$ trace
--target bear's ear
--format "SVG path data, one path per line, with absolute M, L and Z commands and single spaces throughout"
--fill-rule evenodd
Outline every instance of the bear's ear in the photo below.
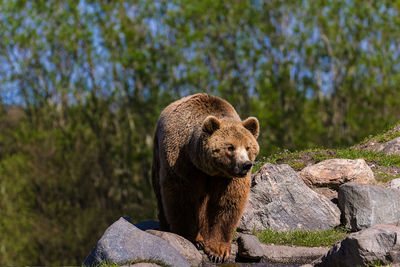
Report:
M 257 140 L 257 138 L 259 134 L 259 123 L 256 117 L 250 117 L 248 118 L 242 122 L 242 125 L 253 134 L 253 135 Z
M 202 129 L 203 131 L 209 134 L 211 134 L 216 131 L 216 130 L 220 128 L 220 122 L 215 116 L 211 116 L 211 115 L 207 117 L 206 118 L 203 122 Z

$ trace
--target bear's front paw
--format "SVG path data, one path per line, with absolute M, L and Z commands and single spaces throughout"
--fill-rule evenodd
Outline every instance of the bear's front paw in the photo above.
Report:
M 218 263 L 226 261 L 229 257 L 231 249 L 231 244 L 227 242 L 215 241 L 207 241 L 205 244 L 204 251 L 212 262 L 214 262 Z

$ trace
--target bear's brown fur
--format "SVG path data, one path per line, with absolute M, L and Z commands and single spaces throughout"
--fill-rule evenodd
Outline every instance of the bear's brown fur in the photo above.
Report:
M 180 99 L 167 106 L 161 114 L 157 124 L 154 142 L 152 180 L 155 193 L 158 201 L 160 228 L 161 230 L 174 232 L 187 238 L 203 249 L 214 260 L 218 262 L 228 258 L 230 253 L 232 236 L 247 201 L 250 187 L 250 172 L 253 162 L 259 151 L 259 147 L 256 139 L 259 132 L 258 119 L 251 117 L 242 121 L 232 106 L 223 99 L 205 94 L 197 94 Z

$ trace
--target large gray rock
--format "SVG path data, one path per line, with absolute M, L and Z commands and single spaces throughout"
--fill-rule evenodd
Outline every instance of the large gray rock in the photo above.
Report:
M 153 230 L 149 230 L 145 231 L 147 232 L 154 235 L 159 237 L 165 240 L 173 247 L 188 261 L 191 266 L 199 266 L 202 262 L 202 256 L 201 254 L 193 244 L 188 240 L 183 237 L 173 233 L 161 231 Z
M 389 225 L 375 225 L 373 227 L 351 234 L 343 240 L 335 244 L 316 266 L 331 267 L 342 266 L 342 267 L 365 266 L 375 264 L 379 262 L 381 266 L 400 262 L 400 227 Z
M 258 231 L 268 228 L 280 231 L 295 230 L 311 230 L 313 229 L 324 230 L 332 228 L 340 224 L 340 213 L 338 208 L 328 199 L 310 189 L 290 166 L 286 165 L 276 165 L 268 163 L 263 166 L 253 176 L 251 190 L 248 202 L 238 226 L 239 231 L 250 233 L 255 230 Z
M 104 261 L 121 265 L 128 263 L 134 260 L 153 260 L 157 262 L 159 261 L 172 266 L 189 266 L 189 264 L 178 251 L 171 246 L 168 242 L 158 237 L 140 230 L 123 218 L 121 218 L 109 227 L 84 261 L 83 265 L 88 266 L 96 265 Z
M 399 189 L 400 191 L 400 178 L 396 178 L 396 179 L 391 180 L 389 187 L 390 185 L 390 188 Z
M 400 190 L 391 188 L 386 188 L 370 185 L 354 183 L 348 183 L 340 186 L 338 194 L 338 204 L 341 211 L 341 216 L 342 224 L 353 231 L 358 231 L 369 227 L 376 224 L 387 224 L 400 222 Z
M 337 190 L 341 184 L 349 182 L 354 182 L 370 184 L 375 182 L 374 175 L 371 169 L 367 164 L 364 159 L 358 159 L 354 160 L 350 159 L 329 159 L 304 168 L 299 174 L 306 184 L 313 187 L 328 187 Z

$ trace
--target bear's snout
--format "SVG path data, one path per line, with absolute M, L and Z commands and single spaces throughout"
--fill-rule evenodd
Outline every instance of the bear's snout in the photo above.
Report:
M 248 172 L 251 168 L 253 165 L 254 164 L 250 161 L 246 161 L 242 166 L 242 170 Z
M 235 168 L 235 173 L 238 177 L 242 177 L 246 176 L 249 171 L 253 165 L 253 162 L 249 161 L 245 161 L 244 163 L 237 164 L 237 166 Z

